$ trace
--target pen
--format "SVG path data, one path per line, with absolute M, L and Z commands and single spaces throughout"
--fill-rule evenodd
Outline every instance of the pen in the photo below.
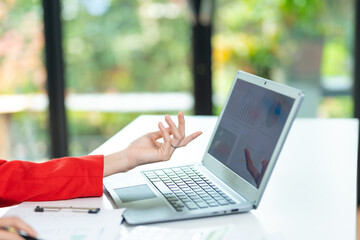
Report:
M 10 232 L 15 233 L 19 235 L 26 240 L 40 240 L 40 239 L 33 237 L 30 236 L 25 233 L 24 231 L 18 230 L 16 228 L 12 227 L 0 227 L 0 229 Z
M 90 214 L 95 214 L 99 212 L 100 210 L 100 208 L 94 208 L 76 207 L 71 207 L 73 206 L 68 207 L 64 207 L 46 206 L 36 206 L 34 210 L 36 212 L 43 212 L 48 211 L 57 212 L 62 210 L 63 209 L 71 210 L 75 212 L 86 212 Z

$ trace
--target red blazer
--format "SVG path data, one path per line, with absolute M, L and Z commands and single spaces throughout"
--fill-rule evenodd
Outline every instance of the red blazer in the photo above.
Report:
M 60 200 L 80 197 L 101 196 L 103 192 L 103 178 L 104 156 L 100 155 L 92 155 L 94 156 L 74 157 L 68 157 L 51 160 L 43 163 L 37 163 L 25 161 L 12 161 L 0 160 L 0 207 L 4 207 L 25 201 L 41 201 Z

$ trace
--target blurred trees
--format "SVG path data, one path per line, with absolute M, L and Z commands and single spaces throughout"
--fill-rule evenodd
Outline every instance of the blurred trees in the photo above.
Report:
M 352 79 L 354 24 L 353 0 L 338 1 L 334 0 L 319 1 L 303 0 L 274 0 L 262 1 L 250 0 L 240 1 L 224 0 L 217 3 L 215 23 L 215 32 L 213 37 L 214 71 L 214 79 L 213 83 L 217 94 L 224 97 L 232 81 L 234 72 L 239 69 L 277 81 L 285 82 L 295 87 L 303 88 L 307 95 L 302 109 L 314 108 L 311 116 L 352 117 L 351 89 Z M 336 91 L 349 92 L 346 97 L 351 99 L 343 101 L 344 97 L 336 98 Z M 323 98 L 322 94 L 332 95 L 331 91 L 335 94 L 331 102 Z M 328 105 L 326 107 L 320 106 L 324 104 Z M 344 104 L 334 103 L 338 101 Z
M 189 68 L 191 35 L 189 23 L 187 17 L 186 1 L 136 1 L 132 0 L 124 1 L 65 1 L 63 3 L 63 21 L 67 87 L 69 91 L 80 92 L 146 92 L 191 91 L 192 87 L 191 74 Z
M 43 54 L 44 42 L 43 33 L 42 10 L 39 0 L 26 1 L 6 0 L 0 2 L 0 87 L 0 94 L 21 93 L 26 93 L 43 92 L 44 90 L 46 76 L 43 61 Z

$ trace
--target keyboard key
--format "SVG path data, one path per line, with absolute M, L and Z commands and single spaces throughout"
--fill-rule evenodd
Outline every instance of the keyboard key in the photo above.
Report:
M 164 169 L 163 172 L 168 173 L 166 174 L 173 173 L 172 169 Z
M 229 205 L 229 203 L 225 200 L 220 200 L 217 202 L 221 205 Z
M 184 193 L 178 193 L 180 194 L 176 194 L 176 195 L 178 198 L 182 198 L 187 197 Z
M 198 191 L 197 194 L 201 197 L 209 196 L 206 192 L 202 191 Z
M 173 192 L 176 196 L 177 195 L 184 193 L 179 189 L 177 190 L 173 190 Z
M 212 190 L 205 190 L 211 197 L 212 195 L 212 197 L 217 195 L 217 192 L 211 189 Z
M 175 197 L 166 197 L 167 200 L 172 203 L 175 203 L 179 201 L 180 200 Z
M 197 203 L 201 202 L 205 202 L 200 198 L 196 198 L 198 199 L 193 199 L 193 201 Z
M 164 194 L 165 193 L 171 193 L 171 190 L 162 182 L 153 182 L 153 184 L 154 184 L 156 188 L 158 188 L 159 191 Z
M 209 206 L 203 201 L 201 202 L 196 202 L 197 205 L 201 208 L 206 208 Z
M 205 186 L 204 188 L 203 186 L 203 190 L 207 192 L 213 189 L 208 186 Z
M 213 200 L 213 198 L 209 196 L 205 196 L 201 198 L 205 200 L 205 201 L 208 200 Z
M 183 190 L 188 196 L 190 194 L 194 192 L 191 190 Z
M 161 181 L 161 179 L 157 177 L 149 177 L 149 179 L 151 182 L 160 181 Z
M 219 206 L 216 202 L 210 202 L 212 203 L 208 203 L 210 207 L 214 207 Z
M 185 204 L 187 208 L 191 210 L 197 209 L 200 207 L 196 206 L 198 205 L 193 202 L 186 202 Z
M 180 200 L 181 199 L 188 199 L 188 196 L 184 194 L 182 194 L 178 196 Z
M 171 191 L 175 192 L 173 191 L 181 191 L 180 188 L 179 189 L 176 185 L 174 186 L 168 187 L 172 190 Z
M 185 187 L 180 187 L 182 191 L 183 190 L 184 192 L 190 190 L 192 189 L 187 186 L 183 186 Z
M 218 201 L 221 200 L 225 199 L 221 196 L 214 196 L 213 198 Z
M 164 171 L 162 170 L 155 170 L 155 174 L 159 175 L 160 174 L 164 174 Z
M 193 190 L 192 192 L 187 194 L 189 197 L 197 197 L 198 196 Z
M 179 188 L 183 188 L 189 186 L 185 183 L 179 183 L 177 185 Z

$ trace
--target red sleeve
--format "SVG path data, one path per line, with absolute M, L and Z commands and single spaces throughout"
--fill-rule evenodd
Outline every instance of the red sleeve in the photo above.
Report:
M 23 161 L 10 161 L 0 160 L 0 207 L 8 206 L 25 201 L 41 201 L 60 200 L 72 198 L 94 196 L 101 196 L 103 192 L 103 185 L 102 181 L 103 177 L 104 160 L 104 156 L 100 155 L 92 155 L 94 156 L 74 157 L 68 157 L 51 160 L 43 163 L 38 163 Z

